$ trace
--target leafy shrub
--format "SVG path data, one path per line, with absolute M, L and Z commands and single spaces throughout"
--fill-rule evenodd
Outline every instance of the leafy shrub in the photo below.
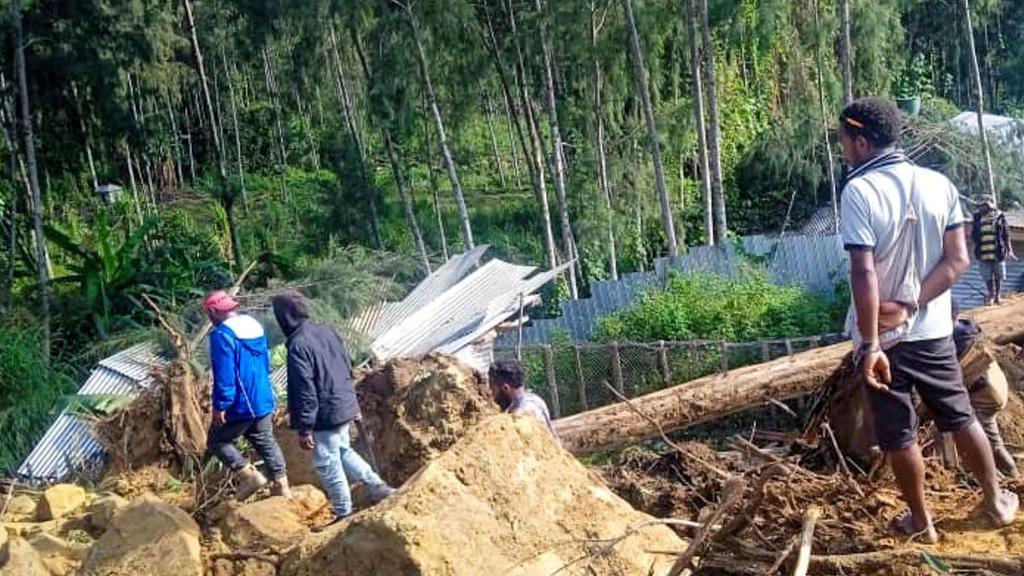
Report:
M 53 408 L 63 396 L 74 391 L 74 381 L 69 370 L 63 364 L 53 363 L 48 366 L 42 354 L 42 340 L 37 321 L 8 320 L 0 325 L 0 470 L 7 471 L 16 468 L 19 462 L 51 421 Z
M 602 341 L 678 341 L 700 339 L 711 339 L 738 342 L 821 334 L 839 329 L 837 309 L 842 303 L 831 304 L 824 296 L 807 292 L 796 286 L 780 286 L 772 283 L 764 271 L 751 269 L 734 278 L 708 273 L 691 273 L 673 277 L 664 291 L 654 291 L 646 294 L 630 308 L 599 320 L 595 339 Z

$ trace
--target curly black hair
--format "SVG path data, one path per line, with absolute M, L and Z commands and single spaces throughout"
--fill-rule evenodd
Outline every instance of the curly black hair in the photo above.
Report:
M 892 101 L 884 98 L 869 97 L 856 100 L 845 107 L 840 116 L 840 124 L 849 134 L 862 136 L 875 146 L 881 148 L 890 146 L 898 141 L 901 130 L 901 114 Z
M 514 388 L 522 388 L 525 378 L 525 373 L 521 362 L 513 360 L 499 360 L 491 364 L 488 371 L 488 378 L 490 383 L 495 384 L 507 384 Z

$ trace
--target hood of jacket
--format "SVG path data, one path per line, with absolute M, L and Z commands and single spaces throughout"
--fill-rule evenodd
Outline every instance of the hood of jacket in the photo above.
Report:
M 309 311 L 307 302 L 304 296 L 296 291 L 287 291 L 272 298 L 272 305 L 275 317 L 279 325 L 286 337 L 290 337 L 296 331 L 309 319 Z

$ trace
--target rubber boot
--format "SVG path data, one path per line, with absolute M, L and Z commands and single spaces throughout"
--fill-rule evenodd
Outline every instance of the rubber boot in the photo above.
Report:
M 236 488 L 236 497 L 238 501 L 243 501 L 260 489 L 265 486 L 268 482 L 264 475 L 257 470 L 251 463 L 235 472 Z
M 1011 478 L 1018 478 L 1019 472 L 1015 460 L 1011 454 L 1007 450 L 1004 445 L 993 450 L 994 459 L 998 470 L 1005 476 Z
M 281 496 L 290 500 L 292 499 L 292 493 L 290 489 L 287 477 L 283 476 L 271 482 L 270 492 L 271 496 Z

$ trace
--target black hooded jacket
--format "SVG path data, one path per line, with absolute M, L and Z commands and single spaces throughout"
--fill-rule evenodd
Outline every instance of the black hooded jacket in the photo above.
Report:
M 304 297 L 299 292 L 287 292 L 273 298 L 272 304 L 275 316 L 287 339 L 287 381 L 290 427 L 304 433 L 312 431 L 333 429 L 354 419 L 359 413 L 357 398 L 352 383 L 351 362 L 342 337 L 331 327 L 311 322 Z

